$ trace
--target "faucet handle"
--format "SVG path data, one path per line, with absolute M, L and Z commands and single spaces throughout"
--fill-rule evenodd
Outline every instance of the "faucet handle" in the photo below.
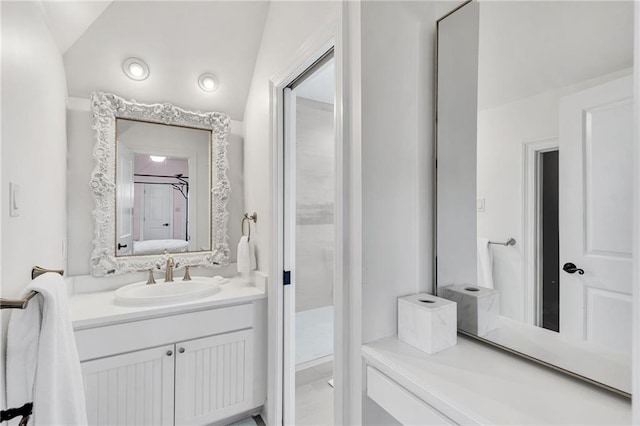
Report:
M 185 271 L 183 279 L 183 281 L 190 281 L 191 279 L 189 272 L 189 265 L 186 265 L 185 267 Z
M 153 268 L 148 268 L 149 276 L 146 284 L 148 285 L 152 284 L 156 284 L 156 282 L 154 278 L 153 272 Z

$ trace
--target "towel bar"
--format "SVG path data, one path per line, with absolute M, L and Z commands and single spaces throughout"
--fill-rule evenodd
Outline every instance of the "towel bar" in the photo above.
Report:
M 27 307 L 28 303 L 37 293 L 35 291 L 31 291 L 21 299 L 8 299 L 0 298 L 0 309 L 24 309 Z M 64 270 L 55 270 L 43 268 L 39 266 L 35 266 L 32 270 L 32 280 L 43 274 L 48 272 L 52 272 L 64 275 Z
M 511 246 L 516 244 L 516 240 L 514 238 L 510 238 L 505 242 L 497 242 L 489 241 L 489 244 L 502 245 L 507 246 Z

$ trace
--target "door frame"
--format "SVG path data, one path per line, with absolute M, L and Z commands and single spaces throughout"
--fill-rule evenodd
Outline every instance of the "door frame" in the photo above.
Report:
M 276 424 L 295 425 L 295 353 L 294 340 L 287 337 L 295 335 L 295 320 L 287 321 L 285 317 L 293 318 L 295 314 L 295 293 L 294 286 L 283 286 L 283 273 L 285 269 L 291 270 L 292 280 L 295 281 L 295 271 L 286 256 L 285 247 L 295 247 L 294 235 L 289 228 L 296 225 L 285 221 L 285 212 L 290 215 L 295 206 L 287 205 L 286 200 L 295 189 L 295 182 L 285 178 L 295 172 L 293 158 L 285 155 L 285 149 L 289 142 L 293 127 L 285 125 L 286 110 L 296 106 L 285 104 L 285 91 L 292 82 L 301 75 L 314 63 L 333 47 L 336 74 L 339 67 L 335 52 L 336 46 L 335 30 L 306 43 L 307 47 L 302 54 L 298 55 L 298 61 L 271 80 L 272 112 L 275 116 L 274 128 L 275 132 L 275 158 L 278 182 L 274 191 L 277 196 L 274 205 L 276 223 L 274 225 L 274 241 L 277 245 L 274 249 L 274 258 L 277 262 L 272 273 L 278 306 L 277 333 L 281 336 L 276 339 L 280 353 L 277 358 L 282 374 L 275 373 L 281 378 L 281 387 L 279 393 L 281 397 L 281 418 Z M 336 243 L 334 259 L 334 305 L 339 293 L 338 288 L 342 286 L 342 282 L 338 276 L 340 247 Z M 341 143 L 337 111 L 339 111 L 337 89 L 338 84 L 336 75 L 336 102 L 334 109 L 334 119 L 336 142 L 337 148 Z M 342 230 L 338 224 L 342 204 L 335 203 L 335 242 L 342 241 Z M 341 198 L 342 191 L 338 181 L 338 150 L 336 149 L 336 202 Z M 334 310 L 334 335 L 340 326 Z M 334 367 L 338 362 L 338 355 L 334 359 Z M 335 351 L 340 350 L 334 345 Z
M 552 151 L 559 150 L 559 144 L 558 137 L 531 141 L 523 143 L 523 208 L 522 212 L 523 218 L 523 228 L 522 232 L 523 238 L 523 260 L 522 264 L 524 319 L 525 323 L 536 326 L 541 325 L 542 319 L 540 298 L 542 289 L 541 280 L 541 218 L 540 163 L 541 154 Z
M 635 113 L 635 141 L 634 164 L 635 173 L 634 178 L 634 212 L 633 235 L 633 280 L 632 284 L 633 290 L 633 332 L 632 373 L 633 381 L 632 386 L 634 396 L 632 402 L 632 423 L 640 425 L 640 378 L 640 334 L 640 219 L 640 165 L 640 41 L 640 3 L 636 2 L 635 7 L 634 31 L 636 43 L 634 49 L 634 91 Z
M 338 19 L 322 27 L 305 42 L 292 58 L 290 65 L 270 79 L 270 104 L 272 152 L 272 247 L 273 259 L 270 269 L 271 284 L 268 289 L 269 299 L 269 367 L 267 415 L 270 424 L 279 425 L 291 417 L 291 413 L 285 413 L 284 350 L 284 289 L 283 281 L 284 259 L 284 88 L 333 46 L 336 74 L 336 97 L 334 105 L 336 184 L 335 226 L 334 282 L 334 415 L 335 425 L 360 423 L 362 378 L 360 349 L 361 345 L 361 156 L 359 86 L 359 59 L 352 59 L 347 54 L 347 50 L 359 51 L 360 46 L 355 42 L 360 33 L 346 34 L 347 25 L 359 18 L 359 5 L 350 5 L 346 3 L 341 4 Z M 288 402 L 291 407 L 291 391 L 296 386 L 289 376 Z M 352 67 L 356 69 L 354 82 L 348 78 Z

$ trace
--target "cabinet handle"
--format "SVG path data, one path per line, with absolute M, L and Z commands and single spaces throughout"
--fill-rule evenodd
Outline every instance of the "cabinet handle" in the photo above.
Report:
M 166 352 L 167 357 L 168 356 L 172 356 L 173 355 L 173 351 L 169 350 Z
M 179 353 L 183 353 L 185 352 L 185 348 L 184 347 L 180 347 L 179 349 Z

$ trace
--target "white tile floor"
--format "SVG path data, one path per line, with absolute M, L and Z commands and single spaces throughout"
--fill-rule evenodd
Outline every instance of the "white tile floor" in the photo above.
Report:
M 332 377 L 332 371 L 333 365 L 331 361 L 317 366 L 307 368 L 296 373 L 296 426 L 327 426 L 333 424 L 333 389 L 328 382 Z

